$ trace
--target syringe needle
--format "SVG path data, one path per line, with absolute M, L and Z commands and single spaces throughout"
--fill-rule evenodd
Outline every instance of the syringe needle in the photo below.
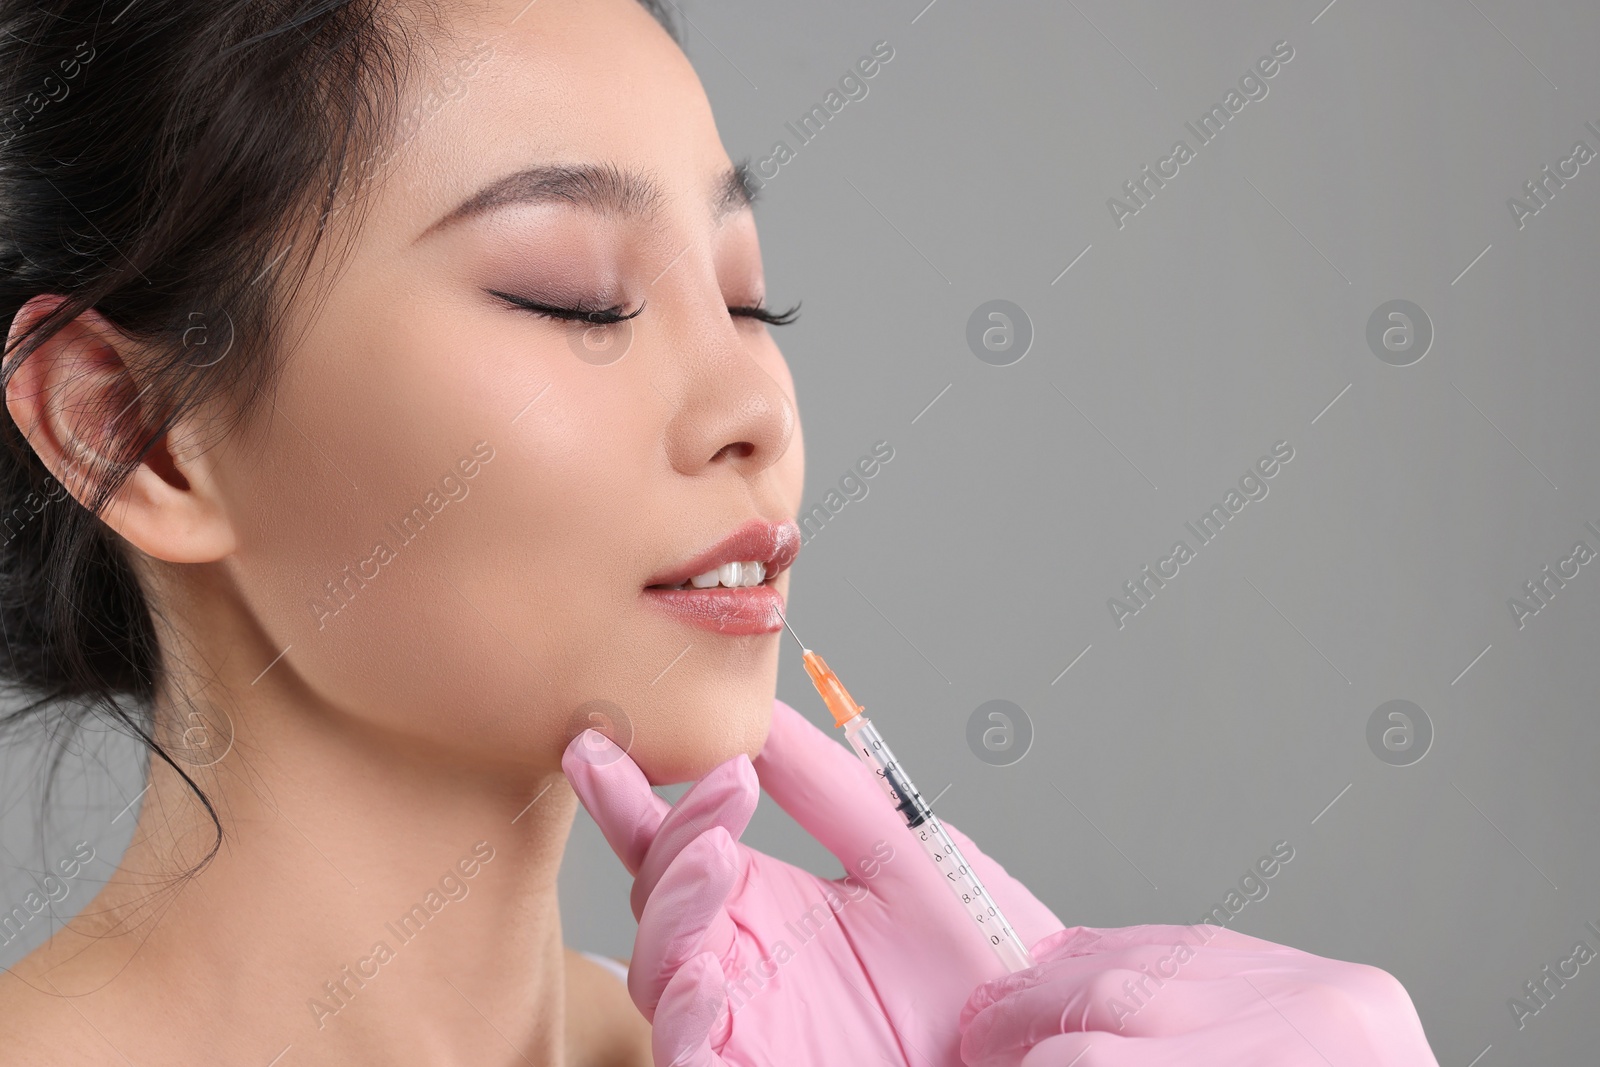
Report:
M 787 621 L 786 615 L 780 611 L 779 614 L 784 626 L 789 632 L 801 649 L 803 654 L 810 652 Z

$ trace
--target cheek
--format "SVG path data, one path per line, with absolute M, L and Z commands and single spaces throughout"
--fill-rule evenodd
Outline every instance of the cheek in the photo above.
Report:
M 282 662 L 316 698 L 339 711 L 453 746 L 533 753 L 554 743 L 565 710 L 601 694 L 550 684 L 605 645 L 596 574 L 626 554 L 625 502 L 638 500 L 646 446 L 629 436 L 628 403 L 619 403 L 615 385 L 566 353 L 529 352 L 525 334 L 514 343 L 479 337 L 465 359 L 452 322 L 413 313 L 380 344 L 351 334 L 320 338 L 316 351 L 337 352 L 338 358 L 306 358 L 285 375 L 266 434 L 231 462 L 229 492 L 243 517 L 242 546 L 230 565 L 273 650 L 290 649 Z M 464 499 L 452 500 L 440 484 L 468 456 L 479 464 Z
M 386 325 L 348 309 L 323 321 L 353 324 L 309 350 L 339 354 L 290 366 L 277 393 L 279 415 L 226 465 L 226 491 L 242 515 L 242 547 L 228 565 L 268 643 L 261 666 L 286 647 L 290 650 L 276 667 L 333 711 L 487 761 L 553 765 L 590 708 L 620 721 L 618 735 L 653 782 L 689 781 L 741 751 L 754 756 L 767 736 L 777 665 L 775 638 L 725 639 L 668 625 L 640 604 L 642 583 L 703 526 L 692 512 L 701 504 L 668 469 L 661 444 L 670 413 L 650 381 L 648 352 L 599 368 L 574 358 L 560 339 L 547 344 L 518 323 L 477 332 L 468 359 L 461 354 L 459 311 L 430 312 L 389 307 Z M 804 447 L 797 420 L 786 450 L 756 483 L 762 511 L 791 518 L 801 506 Z M 451 500 L 439 484 L 480 441 L 494 453 L 469 480 L 466 499 Z M 770 341 L 751 353 L 792 400 L 793 378 Z

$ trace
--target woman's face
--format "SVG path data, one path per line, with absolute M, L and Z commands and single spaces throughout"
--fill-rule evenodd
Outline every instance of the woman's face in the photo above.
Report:
M 391 744 L 474 765 L 551 767 L 582 724 L 621 720 L 612 731 L 654 781 L 688 780 L 738 752 L 756 753 L 765 737 L 775 682 L 782 573 L 745 592 L 662 590 L 724 559 L 784 566 L 793 556 L 804 460 L 789 371 L 765 323 L 729 310 L 762 306 L 766 296 L 755 224 L 691 64 L 636 0 L 510 0 L 465 11 L 409 90 L 400 149 L 383 162 L 358 235 L 322 305 L 305 311 L 273 405 L 254 415 L 254 431 L 221 444 L 214 479 L 237 529 L 238 549 L 222 565 L 264 638 L 264 656 L 289 649 L 262 677 L 341 730 L 381 731 Z M 640 313 L 602 327 L 551 318 L 516 301 L 552 307 Z M 246 678 L 266 662 L 236 665 Z

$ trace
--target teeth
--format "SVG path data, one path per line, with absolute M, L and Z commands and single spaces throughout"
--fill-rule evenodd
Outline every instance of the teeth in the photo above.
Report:
M 762 584 L 766 576 L 765 564 L 759 561 L 746 561 L 724 564 L 715 569 L 693 577 L 680 588 L 693 588 L 700 589 L 718 586 L 729 588 L 751 587 Z

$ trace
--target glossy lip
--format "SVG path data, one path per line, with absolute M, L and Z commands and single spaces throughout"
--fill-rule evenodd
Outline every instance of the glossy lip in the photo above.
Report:
M 643 591 L 649 601 L 681 621 L 712 632 L 734 637 L 776 633 L 782 626 L 783 598 L 771 582 L 791 565 L 800 548 L 799 528 L 792 522 L 774 523 L 752 519 L 715 545 L 685 563 L 652 578 Z M 718 586 L 702 589 L 670 588 L 728 562 L 760 561 L 768 568 L 766 577 L 761 585 L 731 589 Z
M 675 586 L 727 563 L 759 560 L 765 565 L 767 582 L 791 566 L 800 549 L 800 530 L 794 522 L 773 523 L 755 519 L 747 522 L 716 544 L 685 563 L 654 576 L 645 583 L 646 587 Z M 706 592 L 710 590 L 685 590 L 685 592 Z M 756 590 L 762 586 L 748 587 Z
M 730 636 L 743 636 L 775 634 L 782 629 L 783 596 L 771 585 L 762 585 L 733 589 L 717 587 L 702 589 L 646 589 L 646 599 L 680 621 L 714 633 Z

